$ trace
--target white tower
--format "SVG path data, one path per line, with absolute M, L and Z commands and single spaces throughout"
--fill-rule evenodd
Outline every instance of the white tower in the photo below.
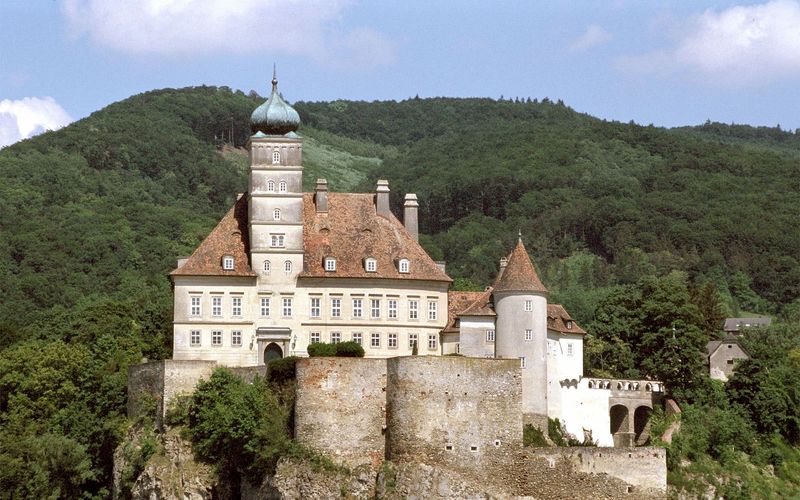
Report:
M 496 316 L 496 358 L 519 358 L 521 366 L 523 418 L 525 423 L 531 423 L 545 430 L 547 425 L 547 290 L 541 282 L 520 238 L 516 246 L 510 255 L 506 267 L 498 278 L 493 290 Z

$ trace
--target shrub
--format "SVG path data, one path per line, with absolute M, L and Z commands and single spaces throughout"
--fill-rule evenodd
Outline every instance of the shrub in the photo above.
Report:
M 170 426 L 177 426 L 189 424 L 189 409 L 191 401 L 191 396 L 182 394 L 175 397 L 171 400 L 165 413 L 165 423 Z
M 267 380 L 272 383 L 277 384 L 281 384 L 295 379 L 296 375 L 296 363 L 299 358 L 296 356 L 291 356 L 284 358 L 279 358 L 271 360 L 268 364 L 267 369 Z
M 317 342 L 308 345 L 307 351 L 310 357 L 329 357 L 336 356 L 336 344 L 333 344 Z
M 365 352 L 363 348 L 359 343 L 352 341 L 344 342 L 335 345 L 335 355 L 338 357 L 365 357 Z
M 546 440 L 543 432 L 538 428 L 530 424 L 526 424 L 523 429 L 523 446 L 544 447 L 548 446 L 547 440 Z

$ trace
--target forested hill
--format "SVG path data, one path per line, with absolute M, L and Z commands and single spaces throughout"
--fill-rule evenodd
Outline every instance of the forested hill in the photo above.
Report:
M 552 102 L 441 98 L 385 102 L 296 103 L 304 123 L 305 185 L 309 190 L 316 177 L 327 177 L 332 190 L 373 190 L 376 178 L 389 178 L 396 211 L 405 192 L 419 193 L 423 243 L 436 258 L 448 260 L 448 271 L 460 288 L 483 287 L 496 272 L 498 259 L 511 249 L 519 229 L 549 288 L 552 302 L 562 302 L 587 330 L 587 369 L 607 374 L 663 377 L 668 383 L 704 372 L 701 365 L 685 371 L 679 356 L 700 362 L 707 338 L 714 335 L 721 315 L 712 283 L 721 293 L 730 314 L 745 311 L 776 314 L 793 321 L 800 319 L 800 174 L 797 133 L 713 124 L 677 130 L 601 121 Z M 113 452 L 129 422 L 125 420 L 126 367 L 144 358 L 170 357 L 172 300 L 167 276 L 177 258 L 192 251 L 247 185 L 247 158 L 243 148 L 249 134 L 249 115 L 262 98 L 225 88 L 201 87 L 148 92 L 116 103 L 64 128 L 0 150 L 0 498 L 108 497 Z M 796 427 L 760 422 L 758 432 L 787 434 Z M 675 342 L 675 324 L 686 326 L 678 346 L 667 348 L 652 339 Z M 752 373 L 789 374 L 779 380 L 797 381 L 789 370 L 763 370 L 755 363 Z M 735 401 L 763 401 L 744 392 Z M 662 373 L 665 366 L 681 373 Z M 745 379 L 738 387 L 754 387 Z

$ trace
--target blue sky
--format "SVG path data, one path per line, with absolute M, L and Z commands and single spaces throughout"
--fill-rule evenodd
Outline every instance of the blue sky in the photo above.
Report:
M 545 97 L 560 99 L 577 110 L 603 118 L 672 127 L 717 121 L 800 128 L 800 0 L 776 0 L 763 2 L 603 0 L 589 1 L 457 1 L 145 0 L 3 0 L 0 4 L 0 146 L 41 131 L 56 128 L 128 96 L 151 89 L 208 84 L 267 93 L 273 62 L 277 62 L 281 89 L 289 101 L 344 99 L 378 100 L 436 96 Z

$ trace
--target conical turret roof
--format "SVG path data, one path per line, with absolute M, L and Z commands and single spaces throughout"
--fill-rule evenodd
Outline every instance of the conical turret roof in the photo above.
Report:
M 494 292 L 504 292 L 513 291 L 547 293 L 547 289 L 542 283 L 537 274 L 534 266 L 520 238 L 516 246 L 509 256 L 505 269 L 499 277 L 494 285 Z
M 251 116 L 251 129 L 254 134 L 259 132 L 269 135 L 284 135 L 290 132 L 296 131 L 300 124 L 300 119 L 299 115 L 295 109 L 283 100 L 277 89 L 278 81 L 274 70 L 272 82 L 272 92 L 269 98 L 265 102 L 255 109 Z

